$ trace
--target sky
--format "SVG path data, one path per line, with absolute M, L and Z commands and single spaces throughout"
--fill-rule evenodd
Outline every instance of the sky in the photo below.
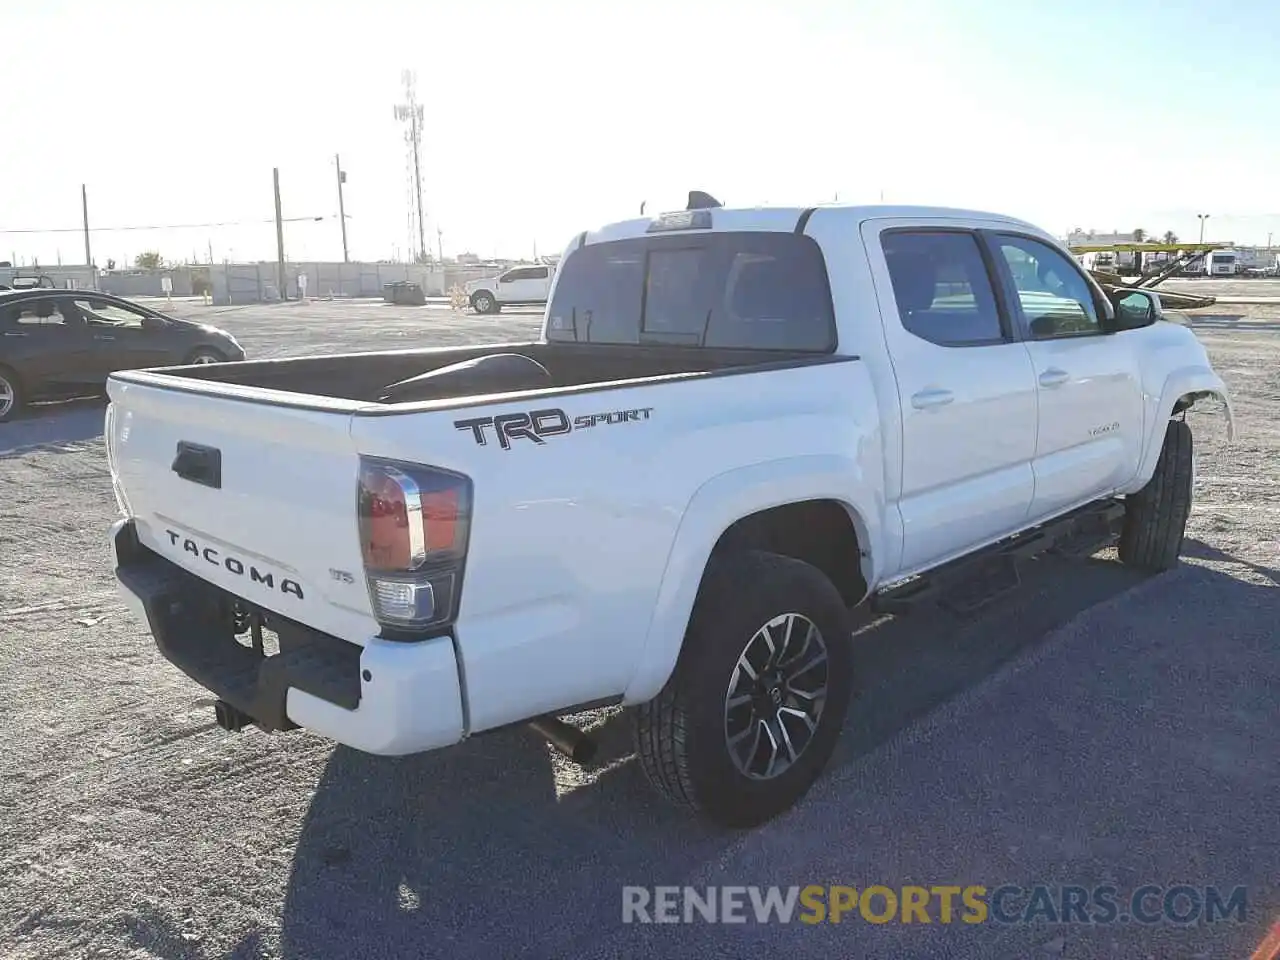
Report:
M 395 118 L 405 68 L 415 71 L 425 117 L 419 158 L 428 244 L 435 253 L 514 257 L 560 252 L 578 231 L 639 213 L 682 208 L 689 189 L 706 190 L 728 205 L 888 202 L 979 208 L 1023 217 L 1061 236 L 1073 228 L 1199 235 L 1198 213 L 1207 213 L 1205 240 L 1280 243 L 1280 73 L 1273 64 L 1280 5 L 1268 0 L 1212 3 L 1154 0 L 1083 4 L 1070 0 L 750 0 L 469 2 L 170 0 L 42 0 L 5 9 L 0 88 L 6 92 L 0 136 L 0 260 L 83 263 L 81 185 L 87 193 L 93 260 L 121 265 L 148 249 L 170 260 L 276 259 L 272 170 L 279 169 L 287 258 L 341 260 L 335 153 L 348 175 L 344 195 L 350 259 L 408 258 L 417 239 L 406 226 L 410 182 L 404 126 Z

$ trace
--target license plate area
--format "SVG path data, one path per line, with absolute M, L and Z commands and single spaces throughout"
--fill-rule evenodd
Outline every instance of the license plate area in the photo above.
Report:
M 296 726 L 285 715 L 288 689 L 299 689 L 344 709 L 357 710 L 361 698 L 360 647 L 257 606 L 189 572 L 139 543 L 133 523 L 117 533 L 118 580 L 142 603 L 153 638 L 161 654 L 194 681 L 251 718 L 258 726 L 268 730 L 287 730 Z

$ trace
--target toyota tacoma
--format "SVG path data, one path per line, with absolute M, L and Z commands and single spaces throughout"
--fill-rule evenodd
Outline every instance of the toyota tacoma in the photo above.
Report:
M 122 515 L 111 531 L 119 587 L 165 659 L 213 695 L 222 727 L 309 731 L 373 755 L 402 755 L 444 748 L 488 731 L 529 724 L 574 758 L 589 758 L 591 739 L 563 718 L 601 705 L 627 706 L 641 768 L 659 792 L 716 823 L 745 828 L 778 815 L 803 797 L 829 761 L 859 679 L 853 608 L 904 612 L 927 602 L 977 603 L 1016 583 L 1020 563 L 1049 548 L 1088 552 L 1114 542 L 1120 562 L 1155 573 L 1177 565 L 1193 493 L 1193 438 L 1183 412 L 1212 397 L 1232 424 L 1228 393 L 1191 328 L 1164 319 L 1157 293 L 1139 289 L 1104 292 L 1051 234 L 1011 216 L 964 210 L 898 206 L 735 209 L 691 199 L 690 208 L 582 232 L 564 251 L 537 340 L 114 372 L 106 428 L 108 461 Z

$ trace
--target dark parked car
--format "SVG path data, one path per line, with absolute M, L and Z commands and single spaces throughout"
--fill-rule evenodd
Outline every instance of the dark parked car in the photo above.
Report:
M 118 297 L 85 290 L 36 289 L 0 291 L 0 423 L 13 418 L 27 401 L 101 394 L 109 374 L 118 370 L 245 360 L 244 350 L 228 332 L 204 324 L 169 317 Z

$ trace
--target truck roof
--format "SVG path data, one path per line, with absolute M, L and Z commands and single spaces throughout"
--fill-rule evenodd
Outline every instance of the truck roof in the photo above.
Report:
M 918 205 L 824 203 L 807 207 L 797 206 L 717 207 L 691 211 L 666 211 L 607 224 L 582 233 L 573 245 L 599 243 L 645 235 L 653 223 L 660 218 L 692 214 L 711 214 L 711 230 L 720 231 L 735 230 L 792 232 L 804 217 L 814 211 L 837 211 L 855 224 L 871 219 L 891 219 L 908 218 L 998 221 L 1039 234 L 1044 231 L 1029 222 L 1004 214 L 964 208 Z M 687 228 L 683 232 L 698 232 Z

